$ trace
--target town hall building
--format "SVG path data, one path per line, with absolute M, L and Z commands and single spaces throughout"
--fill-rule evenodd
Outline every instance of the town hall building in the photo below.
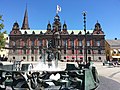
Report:
M 14 23 L 11 31 L 9 35 L 9 54 L 8 56 L 9 60 L 16 61 L 16 60 L 29 61 L 47 61 L 48 57 L 48 52 L 52 51 L 53 55 L 54 53 L 54 58 L 57 58 L 58 60 L 65 61 L 84 61 L 84 57 L 86 53 L 87 53 L 87 60 L 102 61 L 100 60 L 106 59 L 105 52 L 105 35 L 99 22 L 97 21 L 93 30 L 86 30 L 86 41 L 85 38 L 85 34 L 84 30 L 69 30 L 65 21 L 62 25 L 60 18 L 58 14 L 56 14 L 54 18 L 54 22 L 51 24 L 49 21 L 48 23 L 45 30 L 31 30 L 29 26 L 28 19 L 28 13 L 26 8 L 23 21 L 21 28 L 17 22 Z M 86 50 L 87 52 L 85 52 L 85 40 L 86 42 Z

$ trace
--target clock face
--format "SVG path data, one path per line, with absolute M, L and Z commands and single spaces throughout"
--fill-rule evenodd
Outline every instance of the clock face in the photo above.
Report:
M 15 30 L 14 33 L 15 34 L 18 32 Z
M 97 34 L 100 34 L 100 31 L 98 31 Z

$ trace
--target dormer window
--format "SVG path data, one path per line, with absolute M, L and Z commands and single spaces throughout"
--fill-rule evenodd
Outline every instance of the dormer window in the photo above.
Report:
M 71 33 L 72 34 L 74 34 L 73 30 Z
M 32 33 L 33 34 L 35 34 L 34 30 Z
M 117 54 L 117 50 L 115 48 L 113 51 L 113 54 Z
M 120 54 L 120 49 L 118 49 L 118 53 Z
M 50 21 L 47 26 L 47 30 L 51 30 L 51 26 Z
M 88 34 L 90 34 L 89 30 L 87 33 Z
M 41 34 L 43 34 L 42 30 L 40 33 Z
M 82 34 L 81 30 L 78 34 Z
M 27 34 L 26 30 L 24 33 L 25 34 Z

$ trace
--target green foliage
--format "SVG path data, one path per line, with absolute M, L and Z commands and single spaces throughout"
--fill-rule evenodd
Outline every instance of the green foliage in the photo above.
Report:
M 3 21 L 4 22 L 2 18 L 2 15 L 0 15 L 0 30 L 2 30 L 4 27 Z M 0 32 L 1 32 L 2 31 L 0 31 Z
M 0 49 L 5 47 L 5 41 L 6 41 L 4 37 L 4 34 L 6 34 L 6 31 L 1 32 L 3 31 L 2 30 L 4 27 L 3 21 L 4 22 L 2 18 L 2 15 L 0 15 Z
M 4 48 L 5 44 L 5 42 L 4 33 L 0 33 L 0 49 L 3 48 Z

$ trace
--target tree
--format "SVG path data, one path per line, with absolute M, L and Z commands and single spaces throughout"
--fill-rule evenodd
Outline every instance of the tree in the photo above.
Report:
M 5 43 L 6 39 L 4 38 L 4 34 L 6 34 L 6 31 L 4 31 L 2 32 L 3 27 L 4 29 L 4 23 L 3 25 L 4 20 L 2 19 L 2 15 L 0 15 L 0 49 L 5 47 Z

